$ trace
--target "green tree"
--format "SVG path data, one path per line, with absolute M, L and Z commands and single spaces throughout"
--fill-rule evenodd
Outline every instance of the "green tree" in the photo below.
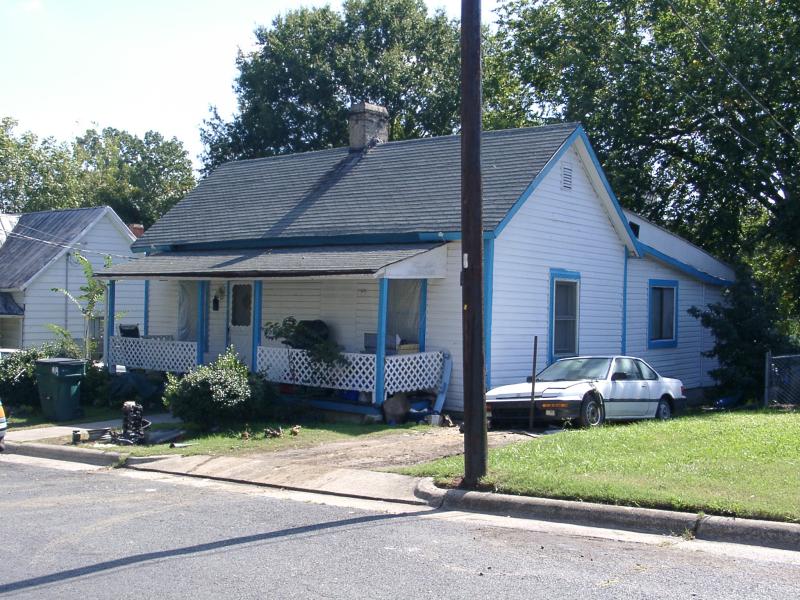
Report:
M 352 102 L 366 100 L 385 106 L 390 114 L 390 139 L 398 139 L 454 133 L 458 125 L 459 35 L 457 24 L 448 20 L 441 10 L 429 17 L 424 0 L 345 0 L 340 13 L 327 8 L 293 10 L 276 18 L 270 27 L 260 27 L 255 31 L 257 47 L 252 53 L 240 54 L 236 62 L 239 72 L 235 87 L 238 100 L 238 114 L 227 122 L 213 110 L 201 133 L 206 149 L 203 157 L 206 173 L 225 160 L 259 157 L 347 145 L 347 111 Z
M 147 131 L 142 139 L 130 133 L 112 128 L 106 128 L 101 131 L 89 129 L 73 143 L 73 154 L 80 171 L 80 179 L 85 193 L 83 203 L 87 206 L 110 205 L 126 223 L 138 222 L 148 227 L 191 190 L 195 183 L 188 154 L 181 142 L 174 138 L 168 140 L 155 131 Z
M 680 0 L 513 0 L 504 6 L 500 27 L 510 71 L 518 75 L 527 88 L 519 110 L 534 111 L 554 120 L 582 121 L 618 195 L 625 205 L 687 237 L 726 259 L 746 258 L 764 284 L 780 286 L 781 306 L 796 308 L 800 292 L 800 182 L 800 10 L 797 3 L 775 0 L 710 0 L 699 3 Z M 766 265 L 758 259 L 768 254 Z
M 9 212 L 28 212 L 58 208 L 78 207 L 81 203 L 82 191 L 77 171 L 69 145 L 57 143 L 53 138 L 40 139 L 31 132 L 16 133 L 17 121 L 7 117 L 0 120 L 0 209 Z

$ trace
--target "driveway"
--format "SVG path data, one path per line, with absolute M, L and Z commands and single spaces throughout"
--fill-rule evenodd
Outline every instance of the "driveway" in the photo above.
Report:
M 405 431 L 344 441 L 325 443 L 317 446 L 266 453 L 248 455 L 263 462 L 284 465 L 290 464 L 300 466 L 360 469 L 377 469 L 415 465 L 444 457 L 463 453 L 464 438 L 456 427 L 438 427 L 423 431 Z M 488 435 L 489 447 L 496 447 L 530 439 L 530 435 L 492 430 Z

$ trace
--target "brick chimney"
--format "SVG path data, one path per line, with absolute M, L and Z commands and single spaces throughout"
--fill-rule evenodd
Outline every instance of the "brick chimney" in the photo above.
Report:
M 388 132 L 389 118 L 387 110 L 381 106 L 365 102 L 360 102 L 352 106 L 348 114 L 349 132 L 349 143 L 351 151 L 360 151 L 373 143 L 383 143 L 388 141 Z
M 128 227 L 135 237 L 139 238 L 143 236 L 145 230 L 143 224 L 137 224 L 133 223 L 128 225 Z

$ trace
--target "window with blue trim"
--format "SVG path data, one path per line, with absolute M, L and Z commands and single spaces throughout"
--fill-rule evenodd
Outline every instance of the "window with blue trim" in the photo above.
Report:
M 677 318 L 678 294 L 678 282 L 670 280 L 649 280 L 649 309 L 648 332 L 648 344 L 650 348 L 669 347 L 676 347 L 678 335 Z
M 578 272 L 559 269 L 551 269 L 550 330 L 549 352 L 551 360 L 571 356 L 578 355 L 579 323 L 579 298 L 580 276 Z

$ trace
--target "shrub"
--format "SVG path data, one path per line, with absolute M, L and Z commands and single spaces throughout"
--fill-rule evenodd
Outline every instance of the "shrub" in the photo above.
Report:
M 4 404 L 11 408 L 26 405 L 39 405 L 35 374 L 35 364 L 37 360 L 55 356 L 57 349 L 54 345 L 44 345 L 44 346 L 25 349 L 10 355 L 0 362 L 0 398 Z
M 110 385 L 111 377 L 107 369 L 88 362 L 85 372 L 85 376 L 81 383 L 81 403 L 85 405 L 102 406 L 110 406 Z
M 239 360 L 231 347 L 212 364 L 200 366 L 181 378 L 169 374 L 164 395 L 164 404 L 176 416 L 207 429 L 217 424 L 248 418 L 250 413 L 256 410 L 262 410 L 266 397 L 265 382 L 256 383 L 250 374 L 247 367 Z

